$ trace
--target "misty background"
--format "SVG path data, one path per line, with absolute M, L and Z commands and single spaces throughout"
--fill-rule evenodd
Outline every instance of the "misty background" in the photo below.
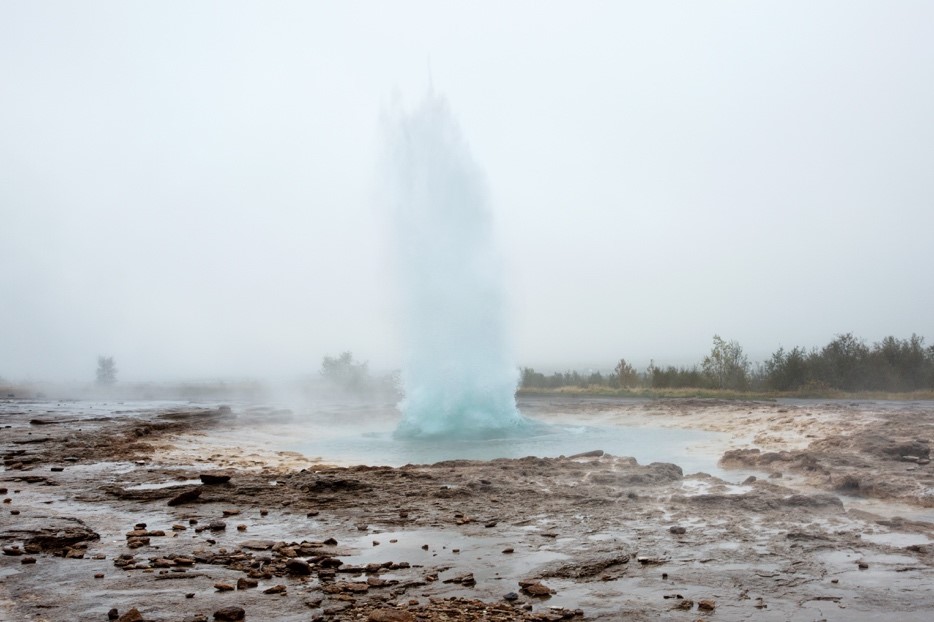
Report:
M 5 2 L 0 4 L 0 377 L 16 380 L 92 381 L 98 355 L 114 356 L 122 380 L 284 376 L 316 372 L 323 356 L 349 350 L 376 370 L 397 368 L 401 352 L 387 218 L 374 198 L 381 113 L 393 97 L 416 103 L 431 84 L 446 97 L 488 185 L 507 289 L 510 329 L 517 364 L 539 368 L 612 367 L 621 356 L 637 365 L 696 363 L 709 349 L 713 333 L 739 342 L 754 361 L 782 346 L 820 346 L 842 331 L 872 340 L 915 333 L 934 339 L 934 244 L 934 4 L 927 2 L 608 3 L 288 2 Z

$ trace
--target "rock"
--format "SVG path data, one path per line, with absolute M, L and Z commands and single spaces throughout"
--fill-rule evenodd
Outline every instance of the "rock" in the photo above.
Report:
M 574 459 L 594 457 L 601 457 L 605 454 L 604 450 L 591 450 L 593 451 L 584 452 L 576 454 L 569 456 L 569 459 Z
M 226 529 L 226 522 L 219 520 L 213 520 L 208 525 L 208 529 L 212 531 L 221 531 Z
M 236 586 L 236 590 L 243 590 L 258 587 L 258 580 L 250 578 L 244 578 L 242 577 L 238 579 Z
M 368 577 L 366 582 L 370 587 L 374 587 L 378 588 L 380 587 L 384 587 L 391 584 L 390 582 L 379 577 L 375 576 Z
M 630 561 L 630 554 L 619 551 L 612 553 L 588 556 L 579 561 L 555 564 L 542 570 L 539 576 L 545 578 L 550 577 L 579 579 L 593 577 L 599 575 L 611 567 L 626 564 Z
M 514 553 L 514 549 L 512 547 L 508 547 L 502 550 L 503 555 L 504 554 L 510 554 Z
M 671 526 L 669 529 L 670 533 L 678 535 L 681 535 L 686 533 L 686 528 L 682 526 Z
M 415 616 L 409 612 L 399 609 L 378 609 L 370 613 L 368 619 L 367 617 L 368 622 L 415 622 Z
M 274 546 L 275 542 L 271 540 L 257 540 L 245 540 L 240 545 L 241 548 L 251 550 L 269 550 Z
M 17 545 L 11 545 L 2 547 L 2 551 L 4 555 L 11 556 L 18 556 L 23 555 L 24 551 Z
M 215 620 L 226 622 L 237 622 L 245 619 L 245 610 L 240 607 L 225 607 L 214 612 L 213 616 Z
M 692 609 L 694 605 L 694 601 L 690 599 L 683 599 L 678 602 L 674 605 L 673 609 L 679 610 L 683 610 L 687 611 Z
M 132 608 L 117 619 L 117 622 L 141 622 L 143 618 L 140 612 L 136 608 Z
M 749 485 L 757 481 L 757 477 L 752 475 L 748 477 L 742 482 L 742 485 Z
M 288 560 L 286 563 L 286 567 L 290 574 L 301 575 L 310 575 L 312 571 L 311 567 L 306 560 L 297 557 Z
M 364 593 L 368 591 L 370 587 L 369 583 L 361 582 L 344 582 L 336 584 L 340 592 L 349 593 Z
M 323 541 L 323 544 L 329 546 L 337 546 L 338 542 L 332 537 L 329 538 Z
M 708 599 L 700 599 L 697 604 L 699 611 L 713 611 L 716 607 L 716 602 L 712 600 Z
M 472 586 L 476 584 L 476 581 L 472 573 L 468 573 L 466 574 L 443 580 L 443 583 L 448 584 L 459 584 L 467 586 Z
M 201 473 L 199 477 L 202 483 L 206 485 L 217 485 L 224 484 L 230 481 L 231 475 L 226 473 L 212 472 L 207 472 L 205 473 Z
M 505 594 L 503 598 L 507 601 L 511 602 L 515 601 L 519 599 L 519 595 L 515 592 L 508 592 L 510 593 Z
M 28 557 L 23 557 L 21 560 L 21 564 L 27 565 L 36 563 L 36 558 L 26 556 Z
M 285 585 L 276 585 L 271 587 L 264 590 L 263 591 L 264 594 L 281 594 L 285 593 L 287 589 Z
M 135 537 L 133 538 L 128 538 L 127 543 L 127 547 L 133 549 L 139 548 L 150 544 L 150 539 L 147 537 Z
M 523 581 L 519 583 L 522 591 L 531 596 L 538 597 L 549 597 L 555 592 L 538 581 Z
M 231 591 L 235 589 L 235 586 L 225 583 L 217 583 L 213 585 L 215 589 L 220 592 Z
M 61 519 L 66 522 L 66 526 L 58 527 L 48 527 L 40 529 L 36 534 L 23 541 L 26 552 L 33 553 L 43 552 L 64 555 L 70 549 L 74 548 L 79 544 L 100 539 L 100 535 L 88 528 L 79 519 Z
M 110 620 L 116 620 L 119 616 L 119 611 L 115 608 L 111 608 L 108 612 L 107 616 L 109 621 Z
M 196 487 L 182 492 L 168 501 L 168 506 L 175 506 L 191 502 L 200 497 L 202 491 L 200 487 Z

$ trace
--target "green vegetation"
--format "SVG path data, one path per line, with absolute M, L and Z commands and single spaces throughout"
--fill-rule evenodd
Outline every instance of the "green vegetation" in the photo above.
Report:
M 96 372 L 96 379 L 98 384 L 104 386 L 112 386 L 116 381 L 117 368 L 113 357 L 98 356 L 98 364 Z
M 371 375 L 368 363 L 355 361 L 351 352 L 346 351 L 335 357 L 323 356 L 320 372 L 320 376 L 324 383 L 325 390 L 347 395 L 372 396 L 377 395 L 388 396 L 398 394 L 400 381 L 398 375 L 375 376 Z
M 809 350 L 796 346 L 789 351 L 780 348 L 754 370 L 740 344 L 715 335 L 710 353 L 704 357 L 700 365 L 691 367 L 657 366 L 653 360 L 641 374 L 622 358 L 612 373 L 605 376 L 598 371 L 585 374 L 574 371 L 546 375 L 529 368 L 522 369 L 520 392 L 548 391 L 569 394 L 599 394 L 641 397 L 679 397 L 762 398 L 782 395 L 805 397 L 841 397 L 857 395 L 873 399 L 934 399 L 934 346 L 924 346 L 924 338 L 913 334 L 908 340 L 889 336 L 871 346 L 849 333 L 836 336 L 826 347 Z

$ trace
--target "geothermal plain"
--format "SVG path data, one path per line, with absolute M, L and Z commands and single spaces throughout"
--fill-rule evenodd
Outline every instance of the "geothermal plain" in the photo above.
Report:
M 252 620 L 256 621 L 681 620 L 929 620 L 934 606 L 934 470 L 930 463 L 930 441 L 934 433 L 934 404 L 927 402 L 625 400 L 545 396 L 520 399 L 520 409 L 546 423 L 570 420 L 603 429 L 669 428 L 704 435 L 717 474 L 683 471 L 678 458 L 643 465 L 598 445 L 576 455 L 396 465 L 354 465 L 277 448 L 263 433 L 278 420 L 294 423 L 288 413 L 261 406 L 7 400 L 0 402 L 0 447 L 5 465 L 0 477 L 0 621 L 161 621 Z M 313 436 L 325 428 L 308 422 L 304 433 Z

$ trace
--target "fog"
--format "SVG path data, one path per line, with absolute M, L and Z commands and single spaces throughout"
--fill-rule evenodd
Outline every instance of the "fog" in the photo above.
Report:
M 317 372 L 323 356 L 349 350 L 376 370 L 396 369 L 403 351 L 390 227 L 376 190 L 380 116 L 395 97 L 413 105 L 430 87 L 443 93 L 488 187 L 496 244 L 502 254 L 510 344 L 520 366 L 610 368 L 622 356 L 636 363 L 694 363 L 709 349 L 713 333 L 740 342 L 754 361 L 783 345 L 820 346 L 842 331 L 869 339 L 918 333 L 933 340 L 934 192 L 934 5 L 928 2 L 585 3 L 306 2 L 7 2 L 0 4 L 0 376 L 8 380 L 92 381 L 98 355 L 114 356 L 121 380 L 289 377 Z

